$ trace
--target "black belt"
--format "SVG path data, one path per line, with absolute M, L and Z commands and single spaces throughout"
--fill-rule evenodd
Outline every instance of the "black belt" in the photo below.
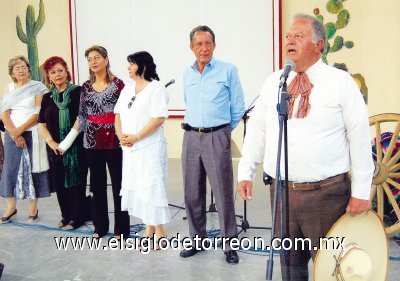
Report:
M 343 173 L 336 176 L 331 177 L 317 182 L 302 183 L 298 183 L 290 181 L 289 180 L 288 185 L 289 189 L 297 190 L 302 191 L 310 191 L 319 189 L 336 183 L 344 182 L 347 178 L 347 173 Z M 276 184 L 274 179 L 272 179 L 272 180 L 272 185 Z
M 219 126 L 206 128 L 202 127 L 201 128 L 195 127 L 193 127 L 186 123 L 181 123 L 182 130 L 183 129 L 187 131 L 194 131 L 204 133 L 208 133 L 213 132 L 219 130 L 228 126 L 230 124 L 224 124 Z

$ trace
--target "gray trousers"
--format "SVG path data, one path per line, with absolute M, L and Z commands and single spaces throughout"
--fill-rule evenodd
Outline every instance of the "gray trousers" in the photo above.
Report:
M 230 126 L 214 132 L 206 133 L 201 133 L 193 131 L 185 131 L 183 143 L 182 160 L 185 194 L 185 205 L 188 218 L 190 236 L 193 238 L 196 234 L 201 238 L 207 237 L 206 224 L 206 177 L 208 176 L 212 191 L 214 195 L 218 213 L 221 233 L 221 237 L 231 238 L 237 236 L 236 218 L 234 209 L 233 190 L 233 177 L 231 153 L 231 139 Z M 229 244 L 225 242 L 225 251 L 229 250 Z

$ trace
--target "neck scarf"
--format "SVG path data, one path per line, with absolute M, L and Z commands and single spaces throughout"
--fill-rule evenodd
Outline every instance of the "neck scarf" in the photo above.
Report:
M 28 83 L 19 88 L 15 89 L 14 84 L 10 84 L 12 85 L 12 89 L 2 98 L 1 105 L 1 113 L 10 109 L 16 104 L 29 97 L 39 95 L 43 95 L 47 93 L 49 91 L 46 86 L 42 83 L 38 81 L 30 80 Z
M 41 96 L 49 92 L 46 86 L 42 83 L 38 81 L 31 80 L 20 88 L 16 88 L 14 83 L 10 83 L 8 86 L 8 92 L 1 100 L 1 112 L 3 112 L 12 109 L 15 105 L 28 98 L 36 96 Z M 49 165 L 47 155 L 46 144 L 43 138 L 39 135 L 37 126 L 36 125 L 32 127 L 32 168 L 31 166 L 32 173 L 38 173 L 46 171 L 49 169 Z M 32 109 L 34 110 L 33 114 L 39 114 L 36 111 L 37 107 Z
M 75 85 L 71 85 L 68 81 L 67 87 L 62 94 L 63 98 L 61 103 L 59 93 L 56 87 L 53 87 L 53 99 L 59 110 L 59 121 L 60 141 L 64 140 L 71 128 L 70 117 L 68 105 L 70 104 L 71 100 L 70 95 L 70 91 L 79 86 Z M 77 153 L 77 145 L 72 145 L 63 155 L 63 163 L 65 170 L 65 176 L 64 187 L 68 188 L 76 185 L 81 182 L 81 177 L 78 160 Z
M 289 101 L 288 116 L 289 119 L 293 117 L 293 109 L 296 98 L 300 95 L 301 96 L 298 109 L 295 118 L 304 118 L 309 114 L 310 108 L 309 98 L 313 85 L 310 81 L 306 73 L 298 73 L 288 86 L 288 91 L 292 97 Z

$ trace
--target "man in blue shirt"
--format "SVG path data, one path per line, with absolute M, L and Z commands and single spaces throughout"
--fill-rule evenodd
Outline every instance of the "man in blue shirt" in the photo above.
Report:
M 237 69 L 234 65 L 214 59 L 213 52 L 215 48 L 215 34 L 208 26 L 198 26 L 190 32 L 190 46 L 196 57 L 195 63 L 187 68 L 184 74 L 184 98 L 186 106 L 185 122 L 182 127 L 185 131 L 184 135 L 182 157 L 183 172 L 185 191 L 185 204 L 188 218 L 190 235 L 193 240 L 191 248 L 183 250 L 180 254 L 181 257 L 189 257 L 206 248 L 203 239 L 207 237 L 206 226 L 206 177 L 208 177 L 216 201 L 222 238 L 229 238 L 222 244 L 226 257 L 226 262 L 235 264 L 239 262 L 239 258 L 236 252 L 229 247 L 229 239 L 237 237 L 237 231 L 233 195 L 233 178 L 231 154 L 231 131 L 237 126 L 245 111 L 243 93 Z

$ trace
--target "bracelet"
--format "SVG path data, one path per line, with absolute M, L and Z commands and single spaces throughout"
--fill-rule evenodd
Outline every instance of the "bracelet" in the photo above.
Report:
M 138 141 L 142 140 L 141 139 L 139 135 L 139 134 L 134 135 L 137 137 Z
M 48 144 L 49 141 L 53 140 L 51 137 L 49 138 L 48 138 L 44 141 Z

